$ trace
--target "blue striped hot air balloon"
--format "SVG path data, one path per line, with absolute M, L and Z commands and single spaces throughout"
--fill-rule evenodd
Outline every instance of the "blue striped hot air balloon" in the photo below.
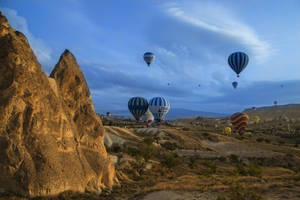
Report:
M 145 98 L 139 97 L 133 97 L 129 100 L 128 105 L 129 111 L 130 111 L 137 121 L 139 121 L 144 114 L 145 114 L 148 109 L 149 105 L 148 102 Z
M 151 52 L 148 52 L 144 53 L 144 59 L 148 66 L 148 68 L 153 61 L 155 57 L 153 53 Z
M 228 63 L 232 69 L 233 70 L 236 72 L 237 76 L 238 78 L 239 76 L 239 74 L 244 70 L 247 65 L 249 61 L 249 59 L 248 55 L 242 52 L 234 52 L 236 53 L 232 53 L 228 58 Z
M 152 113 L 154 116 L 155 121 L 159 122 L 163 121 L 170 108 L 170 103 L 163 97 L 153 97 L 149 102 L 149 108 Z

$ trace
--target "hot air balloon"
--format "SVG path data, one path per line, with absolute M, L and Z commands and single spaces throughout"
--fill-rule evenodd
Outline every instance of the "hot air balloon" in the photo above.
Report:
M 155 57 L 153 53 L 149 52 L 145 52 L 147 53 L 144 53 L 144 59 L 148 66 L 148 68 L 153 61 Z
M 198 86 L 199 87 L 201 87 L 200 83 Z
M 232 85 L 234 89 L 236 89 L 238 85 L 238 82 L 234 81 L 233 83 L 232 81 Z
M 253 121 L 255 124 L 259 123 L 260 119 L 260 117 L 256 115 L 256 116 L 253 117 Z
M 147 126 L 152 124 L 154 120 L 154 117 L 150 110 L 148 109 L 146 113 L 142 116 L 142 120 Z
M 239 75 L 247 65 L 249 61 L 249 59 L 248 55 L 242 52 L 234 52 L 236 53 L 232 53 L 228 58 L 228 63 L 232 69 L 232 70 L 236 72 L 238 78 L 239 76 Z
M 233 130 L 229 127 L 225 127 L 223 131 L 224 134 L 226 135 L 230 135 L 232 131 Z
M 170 105 L 168 101 L 163 97 L 153 97 L 149 102 L 149 108 L 152 113 L 154 116 L 155 121 L 159 122 L 163 121 L 170 108 Z
M 145 99 L 141 97 L 133 97 L 129 100 L 128 105 L 129 111 L 130 111 L 137 121 L 139 121 L 141 117 L 145 114 L 148 109 L 149 105 L 146 99 Z
M 168 86 L 170 86 L 170 83 L 168 83 Z
M 231 122 L 237 132 L 241 135 L 243 135 L 248 124 L 249 118 L 247 114 L 245 113 L 234 113 L 231 117 Z
M 276 100 L 273 102 L 276 107 L 278 103 L 278 102 Z

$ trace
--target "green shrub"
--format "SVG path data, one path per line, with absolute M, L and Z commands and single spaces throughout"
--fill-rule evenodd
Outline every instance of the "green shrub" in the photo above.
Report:
M 126 152 L 127 154 L 132 156 L 135 157 L 140 156 L 141 155 L 141 151 L 137 148 L 129 146 L 129 147 L 126 148 Z
M 247 169 L 240 163 L 239 162 L 236 166 L 236 174 L 244 176 L 247 176 L 248 174 Z
M 215 161 L 205 161 L 204 160 L 203 165 L 207 167 L 211 173 L 216 173 L 217 167 Z
M 169 141 L 165 142 L 162 144 L 160 145 L 163 147 L 167 149 L 172 151 L 178 148 L 179 146 L 178 147 L 177 143 L 173 142 L 167 142 Z
M 240 163 L 236 165 L 236 174 L 244 176 L 248 176 L 248 175 L 250 176 L 261 177 L 262 173 L 262 169 L 258 165 L 254 163 L 250 163 L 247 167 L 243 166 L 244 165 Z
M 145 137 L 147 138 L 144 138 L 143 142 L 148 145 L 150 145 L 154 143 L 154 139 L 150 137 Z
M 142 144 L 140 150 L 141 148 L 140 152 L 141 150 L 141 155 L 143 156 L 146 161 L 148 161 L 150 159 L 155 157 L 155 155 L 156 157 L 158 153 L 158 149 L 152 144 L 151 145 L 143 144 Z
M 217 167 L 215 161 L 206 160 L 201 163 L 205 166 L 205 169 L 201 169 L 200 171 L 200 169 L 196 172 L 200 175 L 203 175 L 208 176 L 216 173 L 217 171 Z
M 182 164 L 182 160 L 176 155 L 178 154 L 170 153 L 165 155 L 164 155 L 162 159 L 162 164 L 168 168 L 172 168 L 181 164 Z
M 262 174 L 262 170 L 259 165 L 258 165 L 254 163 L 250 163 L 247 170 L 248 174 L 248 175 L 257 177 L 261 177 Z
M 255 191 L 250 191 L 249 188 L 246 187 L 239 183 L 232 183 L 230 187 L 230 191 L 228 197 L 229 200 L 262 200 L 263 198 L 259 195 L 254 192 Z
M 191 169 L 194 169 L 196 166 L 196 158 L 194 157 L 190 157 L 189 162 L 188 164 Z

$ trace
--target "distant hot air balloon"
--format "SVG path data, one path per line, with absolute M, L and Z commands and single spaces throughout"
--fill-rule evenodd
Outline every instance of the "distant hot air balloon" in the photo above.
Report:
M 170 86 L 170 83 L 168 83 L 168 86 Z
M 150 65 L 153 61 L 155 57 L 153 53 L 149 52 L 145 52 L 147 53 L 144 53 L 144 59 L 148 66 L 150 66 Z
M 233 130 L 229 127 L 225 127 L 223 131 L 224 134 L 226 135 L 230 135 L 232 131 Z
M 260 117 L 256 115 L 257 116 L 252 117 L 254 118 L 252 119 L 255 124 L 259 123 L 260 119 Z
M 163 97 L 153 97 L 149 102 L 149 108 L 152 113 L 154 116 L 155 121 L 159 122 L 163 121 L 170 108 L 170 105 L 168 101 Z
M 234 113 L 231 117 L 231 122 L 237 132 L 241 135 L 243 135 L 248 124 L 249 118 L 247 114 L 245 113 Z
M 289 121 L 289 119 L 286 115 L 282 115 L 281 118 L 283 121 Z
M 236 72 L 238 78 L 239 76 L 239 75 L 247 65 L 249 61 L 249 59 L 248 55 L 242 52 L 234 52 L 236 53 L 232 53 L 228 58 L 228 63 L 232 69 L 233 70 Z
M 278 103 L 278 102 L 276 100 L 273 102 L 276 107 Z
M 256 107 L 252 107 L 253 110 L 256 110 Z
M 106 114 L 107 117 L 111 116 L 111 114 L 112 113 L 108 112 Z
M 146 113 L 142 116 L 142 120 L 147 126 L 152 124 L 154 120 L 154 117 L 150 110 L 148 109 Z
M 284 87 L 281 83 L 280 87 L 283 88 Z
M 198 86 L 199 87 L 201 87 L 200 83 Z
M 238 82 L 234 81 L 233 83 L 232 81 L 232 85 L 234 89 L 236 89 L 238 85 Z
M 146 99 L 145 99 L 141 97 L 134 97 L 129 100 L 128 105 L 129 110 L 135 118 L 138 122 L 139 121 L 141 117 L 145 114 L 148 109 L 149 105 Z

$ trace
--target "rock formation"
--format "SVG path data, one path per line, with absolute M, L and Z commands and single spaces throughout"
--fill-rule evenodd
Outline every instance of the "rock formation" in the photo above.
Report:
M 94 192 L 99 193 L 103 188 L 112 187 L 115 175 L 114 167 L 109 160 L 103 143 L 104 137 L 104 130 L 101 121 L 95 113 L 86 82 L 83 75 L 73 55 L 67 49 L 62 55 L 49 78 L 45 74 L 31 49 L 25 35 L 11 28 L 4 16 L 0 12 L 0 124 L 0 192 L 11 192 L 26 196 L 36 196 L 55 195 L 68 190 L 76 192 Z

